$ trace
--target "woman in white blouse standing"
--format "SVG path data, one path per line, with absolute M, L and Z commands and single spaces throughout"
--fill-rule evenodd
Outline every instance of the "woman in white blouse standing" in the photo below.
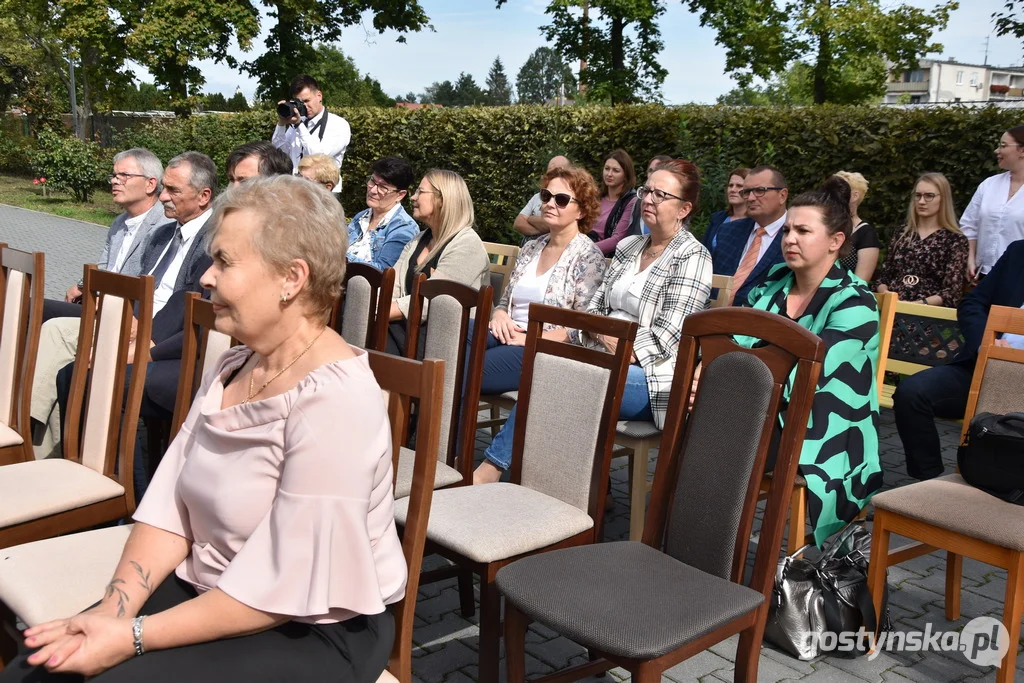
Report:
M 975 281 L 989 272 L 1010 243 L 1024 238 L 1024 195 L 1019 195 L 1018 191 L 1024 183 L 1024 124 L 1010 128 L 1003 134 L 995 151 L 999 165 L 1005 172 L 988 178 L 981 183 L 960 220 L 960 227 L 968 238 L 970 248 L 967 269 L 968 280 Z

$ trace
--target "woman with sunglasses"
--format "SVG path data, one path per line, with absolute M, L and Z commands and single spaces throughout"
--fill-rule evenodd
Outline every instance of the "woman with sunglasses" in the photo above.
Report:
M 491 395 L 519 389 L 529 307 L 533 302 L 584 311 L 601 284 L 606 266 L 603 254 L 586 235 L 600 210 L 596 183 L 588 171 L 579 168 L 561 167 L 550 170 L 543 178 L 540 191 L 541 217 L 547 232 L 525 244 L 519 254 L 505 290 L 491 317 L 482 377 L 481 394 Z M 499 479 L 508 462 L 486 458 L 474 473 L 474 483 L 488 483 Z M 568 339 L 568 330 L 548 324 L 543 334 L 547 338 L 562 341 Z
M 386 352 L 398 355 L 404 354 L 406 342 L 406 321 L 409 312 L 413 282 L 420 273 L 478 288 L 489 283 L 490 262 L 483 243 L 473 227 L 475 218 L 472 200 L 467 185 L 460 175 L 452 171 L 432 169 L 425 175 L 412 195 L 413 218 L 425 225 L 425 230 L 406 244 L 394 266 L 396 273 Z
M 588 312 L 638 322 L 638 327 L 618 420 L 652 420 L 660 429 L 664 424 L 682 325 L 686 315 L 705 309 L 711 292 L 712 264 L 708 251 L 686 228 L 698 205 L 700 186 L 699 170 L 687 160 L 672 160 L 661 165 L 638 191 L 643 219 L 651 234 L 625 238 L 618 246 L 601 286 L 589 304 Z M 505 425 L 485 451 L 486 460 L 502 469 L 511 466 L 515 413 L 514 407 Z M 603 336 L 591 337 L 573 329 L 569 339 L 575 344 L 614 351 L 617 340 Z
M 394 265 L 405 247 L 419 232 L 419 226 L 405 210 L 401 203 L 414 179 L 413 169 L 407 161 L 396 156 L 382 158 L 372 164 L 366 183 L 366 208 L 355 215 L 348 226 L 349 245 L 346 256 L 349 261 L 368 264 L 380 270 L 384 270 Z
M 894 291 L 902 301 L 956 308 L 962 297 L 969 252 L 968 240 L 958 227 L 949 182 L 941 173 L 926 173 L 918 179 L 909 205 L 906 225 L 892 240 L 874 288 L 880 293 Z

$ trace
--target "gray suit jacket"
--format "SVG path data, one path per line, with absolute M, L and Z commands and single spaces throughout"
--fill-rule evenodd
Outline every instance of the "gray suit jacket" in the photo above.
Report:
M 123 275 L 137 276 L 143 273 L 142 260 L 146 245 L 151 234 L 158 228 L 168 223 L 174 224 L 175 220 L 166 218 L 162 203 L 158 201 L 146 214 L 131 243 L 128 254 L 120 271 Z M 112 270 L 126 234 L 126 221 L 128 217 L 126 212 L 116 216 L 109 231 L 103 252 L 97 264 L 100 269 Z

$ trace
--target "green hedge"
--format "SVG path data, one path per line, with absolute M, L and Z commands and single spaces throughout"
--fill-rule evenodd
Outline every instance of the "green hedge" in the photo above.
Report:
M 993 150 L 1002 131 L 1020 122 L 1020 114 L 1010 109 L 957 107 L 904 110 L 888 108 L 825 106 L 802 108 L 736 108 L 701 106 L 643 106 L 560 108 L 529 106 L 417 110 L 366 108 L 339 110 L 350 123 L 354 134 L 343 168 L 345 205 L 350 214 L 363 208 L 363 179 L 371 162 L 393 153 L 409 159 L 419 175 L 431 167 L 455 169 L 465 177 L 474 199 L 478 228 L 485 240 L 515 242 L 512 220 L 535 189 L 536 180 L 548 157 L 560 152 L 597 174 L 607 152 L 619 146 L 629 151 L 640 167 L 654 154 L 664 153 L 691 159 L 701 167 L 705 178 L 704 202 L 693 228 L 700 234 L 711 211 L 722 208 L 726 173 L 735 166 L 772 163 L 784 170 L 793 193 L 813 187 L 834 171 L 861 171 L 872 185 L 860 213 L 887 236 L 902 224 L 915 176 L 932 170 L 945 173 L 953 185 L 957 210 L 962 212 L 980 180 L 997 171 Z M 264 111 L 157 123 L 121 135 L 118 146 L 144 145 L 165 159 L 189 148 L 209 153 L 221 169 L 231 149 L 242 142 L 271 136 L 274 114 Z

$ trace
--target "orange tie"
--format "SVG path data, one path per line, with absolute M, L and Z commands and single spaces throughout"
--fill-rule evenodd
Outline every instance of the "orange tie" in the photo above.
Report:
M 730 302 L 731 306 L 737 293 L 743 285 L 757 263 L 762 239 L 767 233 L 765 228 L 758 226 L 755 232 L 754 239 L 744 255 L 733 277 L 733 287 Z

